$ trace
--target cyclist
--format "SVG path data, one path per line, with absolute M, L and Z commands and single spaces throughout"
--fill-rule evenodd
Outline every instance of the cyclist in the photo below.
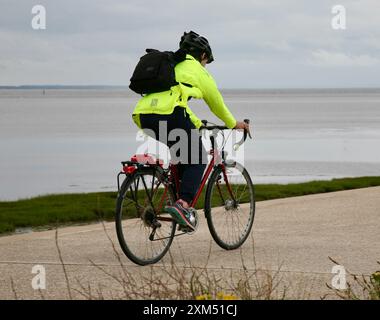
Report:
M 141 98 L 134 109 L 132 117 L 137 126 L 155 139 L 165 143 L 169 148 L 172 159 L 177 156 L 180 160 L 177 167 L 181 183 L 179 193 L 179 199 L 171 206 L 166 206 L 165 211 L 172 215 L 180 225 L 195 230 L 191 220 L 192 209 L 190 205 L 200 184 L 207 160 L 206 152 L 201 141 L 201 136 L 197 130 L 202 125 L 201 121 L 191 110 L 187 103 L 190 98 L 203 98 L 213 113 L 224 122 L 228 128 L 243 129 L 249 129 L 245 122 L 236 120 L 226 106 L 213 78 L 205 68 L 206 64 L 211 63 L 214 59 L 211 48 L 207 39 L 194 32 L 184 32 L 178 47 L 186 54 L 186 59 L 175 66 L 175 74 L 176 80 L 179 84 L 167 91 L 149 94 Z M 187 137 L 187 150 L 180 150 L 180 156 L 171 149 L 179 141 L 178 136 L 176 141 L 169 141 L 168 136 L 172 129 L 183 129 Z M 164 122 L 166 127 L 166 134 L 160 134 L 160 122 Z

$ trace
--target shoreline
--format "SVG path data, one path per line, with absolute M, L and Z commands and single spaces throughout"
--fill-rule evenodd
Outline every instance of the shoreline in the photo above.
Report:
M 47 195 L 13 201 L 0 201 L 0 236 L 4 235 L 22 233 L 37 230 L 44 230 L 62 226 L 88 224 L 101 220 L 112 221 L 114 216 L 114 210 L 117 196 L 117 192 L 94 192 L 90 193 L 68 193 Z M 283 184 L 259 184 L 255 185 L 256 202 L 268 200 L 301 196 L 308 195 L 380 186 L 380 176 L 374 176 L 372 177 L 345 178 L 323 181 L 323 180 L 299 183 Z M 196 208 L 202 210 L 204 196 L 202 195 Z

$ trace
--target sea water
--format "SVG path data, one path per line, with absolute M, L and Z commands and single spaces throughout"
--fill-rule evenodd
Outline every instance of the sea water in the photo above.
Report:
M 141 141 L 137 141 L 137 128 L 132 121 L 131 113 L 139 97 L 126 89 L 27 89 L 1 89 L 0 94 L 0 200 L 11 200 L 45 194 L 74 192 L 111 191 L 117 190 L 116 175 L 121 169 L 120 161 L 129 159 L 141 145 Z M 226 104 L 238 120 L 250 118 L 255 139 L 245 142 L 243 163 L 248 169 L 255 183 L 286 183 L 347 177 L 380 175 L 380 89 L 332 89 L 294 90 L 222 90 L 223 96 Z M 221 124 L 203 101 L 190 100 L 190 107 L 200 118 Z

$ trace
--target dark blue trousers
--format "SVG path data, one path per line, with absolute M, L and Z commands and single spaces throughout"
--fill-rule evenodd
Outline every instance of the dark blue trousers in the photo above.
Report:
M 142 129 L 149 135 L 155 139 L 166 144 L 169 148 L 172 159 L 175 158 L 180 159 L 180 163 L 178 165 L 179 176 L 181 181 L 179 193 L 180 198 L 190 203 L 193 199 L 200 185 L 201 179 L 206 166 L 207 157 L 205 149 L 202 143 L 201 136 L 195 129 L 191 135 L 191 130 L 195 128 L 184 108 L 178 106 L 174 110 L 172 114 L 165 115 L 157 114 L 140 114 L 140 121 Z M 180 141 L 180 136 L 176 137 L 176 141 L 168 141 L 170 130 L 181 128 L 186 132 L 188 142 L 187 147 L 187 154 L 181 155 L 181 149 L 177 150 L 173 150 L 175 144 Z M 165 121 L 167 126 L 167 134 L 165 135 L 159 132 L 159 121 Z M 145 129 L 150 129 L 151 131 Z

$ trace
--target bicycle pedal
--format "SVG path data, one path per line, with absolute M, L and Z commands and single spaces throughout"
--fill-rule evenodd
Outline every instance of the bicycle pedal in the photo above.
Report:
M 196 230 L 193 229 L 187 226 L 179 225 L 178 227 L 178 231 L 184 232 L 185 233 L 190 234 L 196 231 Z
M 160 228 L 161 227 L 161 223 L 156 219 L 155 218 L 152 222 L 152 226 L 155 228 Z

